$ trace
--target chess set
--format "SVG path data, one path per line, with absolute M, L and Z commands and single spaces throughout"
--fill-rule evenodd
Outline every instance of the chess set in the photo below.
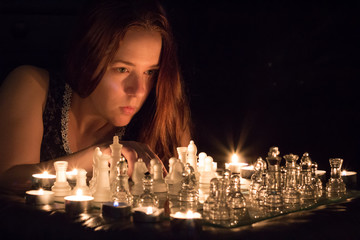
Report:
M 94 150 L 93 159 L 93 173 L 91 179 L 87 185 L 85 169 L 78 170 L 76 178 L 76 184 L 72 187 L 66 177 L 67 162 L 59 161 L 54 163 L 56 171 L 56 179 L 49 192 L 56 198 L 64 199 L 66 213 L 75 214 L 90 212 L 94 207 L 98 208 L 104 217 L 109 217 L 114 219 L 132 217 L 134 221 L 149 222 L 157 222 L 167 219 L 201 219 L 202 223 L 225 227 L 235 227 L 248 224 L 279 215 L 312 208 L 320 205 L 338 201 L 351 197 L 351 191 L 347 190 L 341 169 L 343 160 L 339 158 L 333 158 L 329 159 L 331 170 L 330 178 L 326 182 L 320 178 L 317 168 L 317 164 L 311 160 L 309 153 L 304 153 L 298 162 L 300 156 L 293 154 L 288 154 L 281 157 L 278 147 L 271 147 L 265 159 L 259 157 L 247 177 L 247 186 L 243 186 L 242 165 L 228 166 L 224 169 L 218 169 L 215 160 L 204 152 L 197 153 L 197 147 L 192 140 L 187 147 L 177 147 L 178 156 L 169 159 L 169 172 L 164 178 L 163 165 L 158 159 L 152 159 L 148 167 L 140 157 L 134 164 L 134 169 L 130 179 L 128 175 L 128 164 L 126 160 L 121 154 L 122 146 L 115 135 L 111 147 L 111 155 L 103 154 L 98 147 Z M 37 201 L 38 204 L 52 204 L 48 201 Z M 284 159 L 285 165 L 280 164 Z

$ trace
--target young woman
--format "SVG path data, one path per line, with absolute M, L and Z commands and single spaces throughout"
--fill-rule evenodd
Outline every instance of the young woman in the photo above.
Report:
M 106 153 L 114 135 L 118 135 L 120 139 L 129 141 L 123 143 L 125 147 L 123 153 L 129 162 L 129 175 L 131 175 L 133 164 L 138 155 L 134 154 L 133 149 L 141 156 L 150 156 L 153 151 L 163 162 L 176 155 L 176 146 L 187 146 L 190 140 L 190 113 L 181 82 L 175 47 L 169 24 L 162 8 L 156 1 L 124 0 L 126 1 L 103 1 L 96 3 L 85 14 L 68 55 L 64 74 L 55 74 L 50 71 L 33 66 L 19 66 L 8 75 L 0 89 L 0 173 L 0 184 L 14 190 L 24 190 L 29 187 L 31 174 L 52 169 L 54 161 L 61 160 L 68 161 L 70 169 L 74 167 L 83 168 L 90 173 L 92 168 L 92 156 L 97 145 Z

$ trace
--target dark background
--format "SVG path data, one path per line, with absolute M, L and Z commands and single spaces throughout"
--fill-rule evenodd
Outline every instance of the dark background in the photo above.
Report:
M 301 155 L 307 151 L 314 161 L 318 162 L 320 169 L 329 170 L 328 158 L 339 157 L 344 159 L 344 167 L 348 170 L 360 170 L 359 156 L 360 134 L 358 125 L 360 121 L 359 99 L 358 94 L 360 39 L 359 1 L 338 1 L 334 4 L 327 1 L 319 1 L 308 3 L 301 1 L 219 1 L 215 3 L 203 0 L 197 1 L 164 1 L 178 45 L 178 53 L 191 107 L 194 124 L 194 138 L 199 153 L 203 151 L 210 155 L 223 167 L 223 161 L 229 161 L 230 151 L 239 150 L 247 162 L 254 162 L 258 156 L 265 157 L 270 146 L 278 146 L 282 155 L 289 153 Z M 12 68 L 22 64 L 31 64 L 43 67 L 51 67 L 59 65 L 77 18 L 77 12 L 86 1 L 49 1 L 1 0 L 0 5 L 0 75 L 2 80 Z

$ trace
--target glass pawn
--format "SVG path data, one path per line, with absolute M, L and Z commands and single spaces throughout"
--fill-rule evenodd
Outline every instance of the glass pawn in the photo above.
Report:
M 203 219 L 208 220 L 210 219 L 210 211 L 213 207 L 214 208 L 215 203 L 218 201 L 218 196 L 219 190 L 218 192 L 219 182 L 217 178 L 213 178 L 210 182 L 210 188 L 209 195 L 206 199 L 203 204 Z
M 128 171 L 128 165 L 124 157 L 121 157 L 119 161 L 117 162 L 116 167 L 116 177 L 113 183 L 114 189 L 112 196 L 112 200 L 115 202 L 120 202 L 125 203 L 131 206 L 133 202 L 133 197 L 129 190 L 128 178 L 129 178 L 127 173 Z
M 265 161 L 260 157 L 259 157 L 255 163 L 254 166 L 254 172 L 252 176 L 251 177 L 251 182 L 249 188 L 249 197 L 251 201 L 257 201 L 257 194 L 259 189 L 263 182 L 263 177 L 262 179 L 263 174 L 266 170 L 267 165 Z
M 199 198 L 199 196 L 197 184 L 195 173 L 193 167 L 188 163 L 187 163 L 184 168 L 182 185 L 179 194 L 178 198 L 181 209 L 182 210 L 187 212 L 189 210 L 196 211 L 197 209 L 197 205 Z
M 228 197 L 228 204 L 230 209 L 230 213 L 231 225 L 237 226 L 235 225 L 237 225 L 243 221 L 248 220 L 249 216 L 248 211 L 246 207 L 246 201 L 242 193 L 241 192 L 241 177 L 238 175 L 233 175 L 231 178 L 231 184 L 230 193 Z
M 315 187 L 312 183 L 311 178 L 311 169 L 312 163 L 311 158 L 310 158 L 308 153 L 304 153 L 301 159 L 301 164 L 300 162 L 301 170 L 301 174 L 302 178 L 301 183 L 299 189 L 300 194 L 301 194 L 300 198 L 300 202 L 302 207 L 308 207 L 316 203 L 317 201 Z
M 318 199 L 322 197 L 323 193 L 323 185 L 321 179 L 317 176 L 316 172 L 318 167 L 318 164 L 315 162 L 312 163 L 311 172 L 311 179 L 312 183 L 315 187 L 315 192 L 316 196 Z
M 331 173 L 330 178 L 327 183 L 326 186 L 326 194 L 329 199 L 338 199 L 342 197 L 346 194 L 346 186 L 342 179 L 341 174 L 341 169 L 343 161 L 343 159 L 339 158 L 332 158 L 329 160 L 331 168 Z
M 143 192 L 140 196 L 136 205 L 138 206 L 136 207 L 159 207 L 159 201 L 156 195 L 154 194 L 153 189 L 153 180 L 149 172 L 147 172 L 143 178 Z

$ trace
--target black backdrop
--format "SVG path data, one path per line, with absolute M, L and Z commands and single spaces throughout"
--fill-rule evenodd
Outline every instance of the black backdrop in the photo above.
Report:
M 278 146 L 282 154 L 292 153 L 300 155 L 308 151 L 313 160 L 318 162 L 321 169 L 329 170 L 328 158 L 333 157 L 344 157 L 344 168 L 351 170 L 360 170 L 360 164 L 358 159 L 360 142 L 359 131 L 360 116 L 358 94 L 360 34 L 359 5 L 356 1 L 338 1 L 334 4 L 327 1 L 319 1 L 308 3 L 301 1 L 219 1 L 215 3 L 203 0 L 197 1 L 164 1 L 177 41 L 181 67 L 191 106 L 194 125 L 194 139 L 199 151 L 203 151 L 214 157 L 222 168 L 224 161 L 229 161 L 229 153 L 234 150 L 240 151 L 248 162 L 252 162 L 259 156 L 265 157 L 269 147 Z M 13 67 L 22 64 L 32 64 L 44 67 L 52 67 L 60 64 L 62 57 L 79 9 L 85 1 L 29 1 L 28 0 L 0 1 L 0 75 L 2 80 Z

